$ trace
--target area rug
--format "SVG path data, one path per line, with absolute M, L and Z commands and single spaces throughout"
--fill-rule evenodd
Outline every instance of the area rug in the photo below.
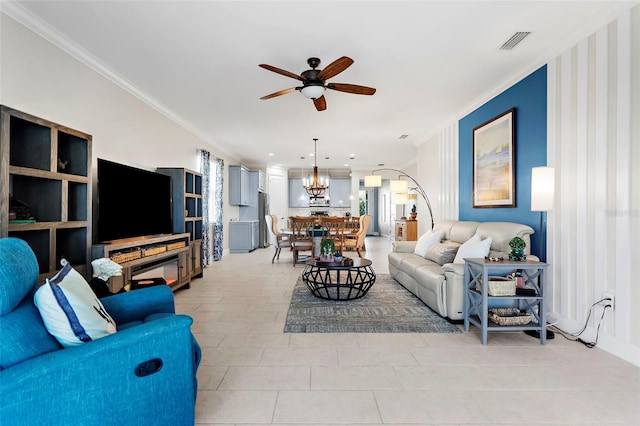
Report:
M 295 333 L 460 333 L 459 328 L 450 323 L 432 310 L 387 274 L 378 274 L 374 285 L 364 297 L 349 301 L 334 301 L 317 298 L 309 290 L 299 277 L 294 289 L 285 325 L 284 332 Z

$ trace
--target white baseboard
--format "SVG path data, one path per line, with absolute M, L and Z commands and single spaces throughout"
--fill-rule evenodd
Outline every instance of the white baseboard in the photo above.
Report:
M 640 347 L 627 342 L 622 341 L 614 336 L 605 334 L 602 326 L 598 340 L 597 347 L 632 364 L 640 367 Z M 547 323 L 552 324 L 561 330 L 571 333 L 576 333 L 580 331 L 584 325 L 575 321 L 562 316 L 559 314 L 551 312 L 547 314 Z M 589 325 L 581 335 L 582 340 L 591 342 L 595 341 L 597 332 L 596 328 Z

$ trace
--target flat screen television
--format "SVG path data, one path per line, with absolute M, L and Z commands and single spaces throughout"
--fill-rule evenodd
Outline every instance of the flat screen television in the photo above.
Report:
M 96 242 L 105 242 L 127 238 L 172 233 L 172 200 L 171 177 L 153 172 L 98 158 L 97 167 L 98 180 L 97 185 L 97 223 Z

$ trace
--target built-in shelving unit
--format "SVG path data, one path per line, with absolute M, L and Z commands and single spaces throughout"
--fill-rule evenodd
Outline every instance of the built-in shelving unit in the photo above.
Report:
M 202 187 L 203 182 L 201 174 L 197 172 L 183 168 L 157 168 L 158 173 L 164 174 L 172 177 L 173 233 L 185 233 L 189 234 L 189 245 L 191 248 L 191 273 L 192 277 L 201 277 L 203 272 L 202 261 L 203 208 Z
M 25 240 L 35 253 L 39 265 L 40 279 L 53 275 L 60 267 L 60 259 L 65 258 L 81 273 L 87 277 L 91 243 L 91 135 L 61 125 L 5 106 L 0 106 L 0 237 L 16 237 Z M 24 216 L 27 207 L 29 211 L 28 216 Z

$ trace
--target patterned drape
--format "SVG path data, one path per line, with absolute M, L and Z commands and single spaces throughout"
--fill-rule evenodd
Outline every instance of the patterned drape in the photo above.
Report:
M 214 158 L 213 161 L 217 163 L 215 178 L 215 195 L 214 199 L 216 204 L 214 230 L 213 253 L 213 260 L 219 260 L 222 258 L 223 248 L 223 184 L 224 160 L 219 158 Z
M 210 160 L 211 156 L 209 151 L 204 150 L 200 150 L 200 170 L 202 174 L 202 206 L 203 204 L 202 213 L 202 264 L 204 268 L 210 264 L 210 246 L 210 225 L 209 221 L 210 199 L 210 180 L 211 176 L 210 167 Z

